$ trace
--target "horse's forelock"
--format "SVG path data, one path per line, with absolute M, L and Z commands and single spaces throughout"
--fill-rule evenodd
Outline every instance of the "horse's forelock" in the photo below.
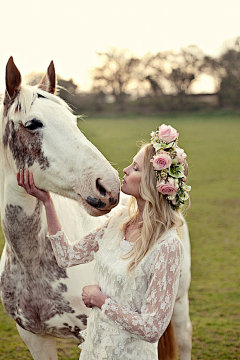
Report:
M 37 93 L 50 100 L 66 108 L 71 112 L 72 112 L 72 110 L 68 104 L 62 99 L 58 96 L 54 94 L 50 93 L 47 92 L 40 89 L 36 87 L 34 87 L 37 92 Z
M 42 90 L 36 87 L 29 86 L 27 85 L 23 85 L 20 90 L 18 94 L 14 100 L 7 114 L 12 120 L 14 117 L 15 113 L 19 111 L 27 117 L 30 111 L 31 106 L 38 96 L 39 93 L 42 97 L 54 102 L 66 108 L 70 111 L 72 112 L 72 111 L 68 104 L 63 100 L 59 97 L 55 95 Z
M 14 115 L 18 112 L 20 111 L 27 117 L 30 111 L 31 106 L 33 102 L 36 98 L 37 97 L 37 93 L 29 86 L 22 86 L 18 94 L 14 100 L 7 114 L 9 119 L 14 119 Z

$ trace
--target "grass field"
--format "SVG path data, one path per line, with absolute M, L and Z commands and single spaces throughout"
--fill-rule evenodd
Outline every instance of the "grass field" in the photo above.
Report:
M 240 126 L 240 116 L 188 116 L 135 118 L 131 117 L 112 119 L 97 119 L 89 118 L 85 121 L 79 120 L 79 126 L 86 135 L 114 165 L 119 171 L 122 178 L 122 169 L 127 165 L 137 150 L 136 142 L 142 139 L 149 140 L 149 133 L 162 123 L 171 124 L 180 132 L 179 145 L 184 148 L 187 154 L 190 169 L 188 183 L 192 186 L 191 197 L 191 207 L 188 211 L 186 217 L 190 231 L 192 251 L 192 281 L 189 295 L 190 299 L 190 311 L 193 328 L 193 341 L 192 360 L 215 360 L 240 359 L 240 273 L 239 269 L 240 251 L 240 173 L 239 148 Z M 0 311 L 0 360 L 31 359 L 30 354 L 18 335 L 14 322 L 7 316 L 1 306 Z M 65 359 L 74 360 L 78 359 L 79 351 L 74 341 L 66 341 L 58 340 L 59 359 Z M 1 250 L 3 246 L 3 237 L 0 241 Z

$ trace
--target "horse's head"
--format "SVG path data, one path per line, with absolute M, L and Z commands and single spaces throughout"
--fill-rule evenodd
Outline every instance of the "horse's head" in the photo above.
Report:
M 78 129 L 76 119 L 73 115 L 64 101 L 55 95 L 56 82 L 55 71 L 53 61 L 49 66 L 47 72 L 37 87 L 21 86 L 21 75 L 11 56 L 6 67 L 6 90 L 1 114 L 2 128 L 2 150 L 5 156 L 5 165 L 15 174 L 21 169 L 28 168 L 33 173 L 36 186 L 41 188 L 79 201 L 91 215 L 97 216 L 107 213 L 118 203 L 120 183 L 117 172 L 104 157 L 86 138 Z

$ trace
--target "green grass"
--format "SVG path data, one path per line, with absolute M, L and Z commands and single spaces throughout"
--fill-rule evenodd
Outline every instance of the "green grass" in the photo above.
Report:
M 168 117 L 132 117 L 108 119 L 89 118 L 85 121 L 79 121 L 79 125 L 85 134 L 114 165 L 122 176 L 122 169 L 128 165 L 137 150 L 136 142 L 142 139 L 149 140 L 149 133 L 162 123 L 171 124 L 180 132 L 179 145 L 184 148 L 187 154 L 190 169 L 188 183 L 192 185 L 191 198 L 191 207 L 186 216 L 190 231 L 192 251 L 192 281 L 189 295 L 190 299 L 190 311 L 193 328 L 193 341 L 192 360 L 214 360 L 240 359 L 240 319 L 239 315 L 240 293 L 240 275 L 239 270 L 240 248 L 240 169 L 239 152 L 240 116 L 226 115 L 219 116 L 192 116 L 192 115 Z M 0 359 L 31 359 L 28 350 L 19 337 L 14 324 L 1 308 L 0 313 Z M 58 340 L 59 360 L 67 359 L 74 360 L 78 359 L 79 351 L 74 341 L 66 341 Z M 3 239 L 1 238 L 0 245 L 3 246 Z

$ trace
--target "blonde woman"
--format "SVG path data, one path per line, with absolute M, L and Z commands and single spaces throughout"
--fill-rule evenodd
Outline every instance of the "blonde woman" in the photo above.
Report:
M 158 341 L 166 329 L 170 321 L 178 288 L 181 262 L 183 258 L 183 247 L 179 236 L 183 222 L 179 209 L 188 197 L 189 187 L 185 184 L 187 171 L 186 154 L 177 146 L 178 134 L 176 130 L 163 124 L 156 132 L 152 132 L 151 144 L 144 145 L 134 158 L 132 164 L 124 169 L 122 192 L 131 196 L 127 207 L 114 213 L 101 228 L 97 229 L 73 244 L 68 241 L 59 221 L 51 198 L 49 194 L 34 187 L 33 175 L 22 171 L 18 176 L 18 184 L 24 187 L 28 193 L 42 200 L 45 206 L 48 222 L 50 240 L 59 266 L 68 267 L 87 262 L 96 259 L 95 272 L 96 285 L 87 286 L 83 288 L 82 297 L 86 306 L 92 308 L 88 321 L 87 329 L 81 332 L 86 341 L 81 346 L 80 360 L 100 359 L 149 360 L 158 360 L 157 345 Z

